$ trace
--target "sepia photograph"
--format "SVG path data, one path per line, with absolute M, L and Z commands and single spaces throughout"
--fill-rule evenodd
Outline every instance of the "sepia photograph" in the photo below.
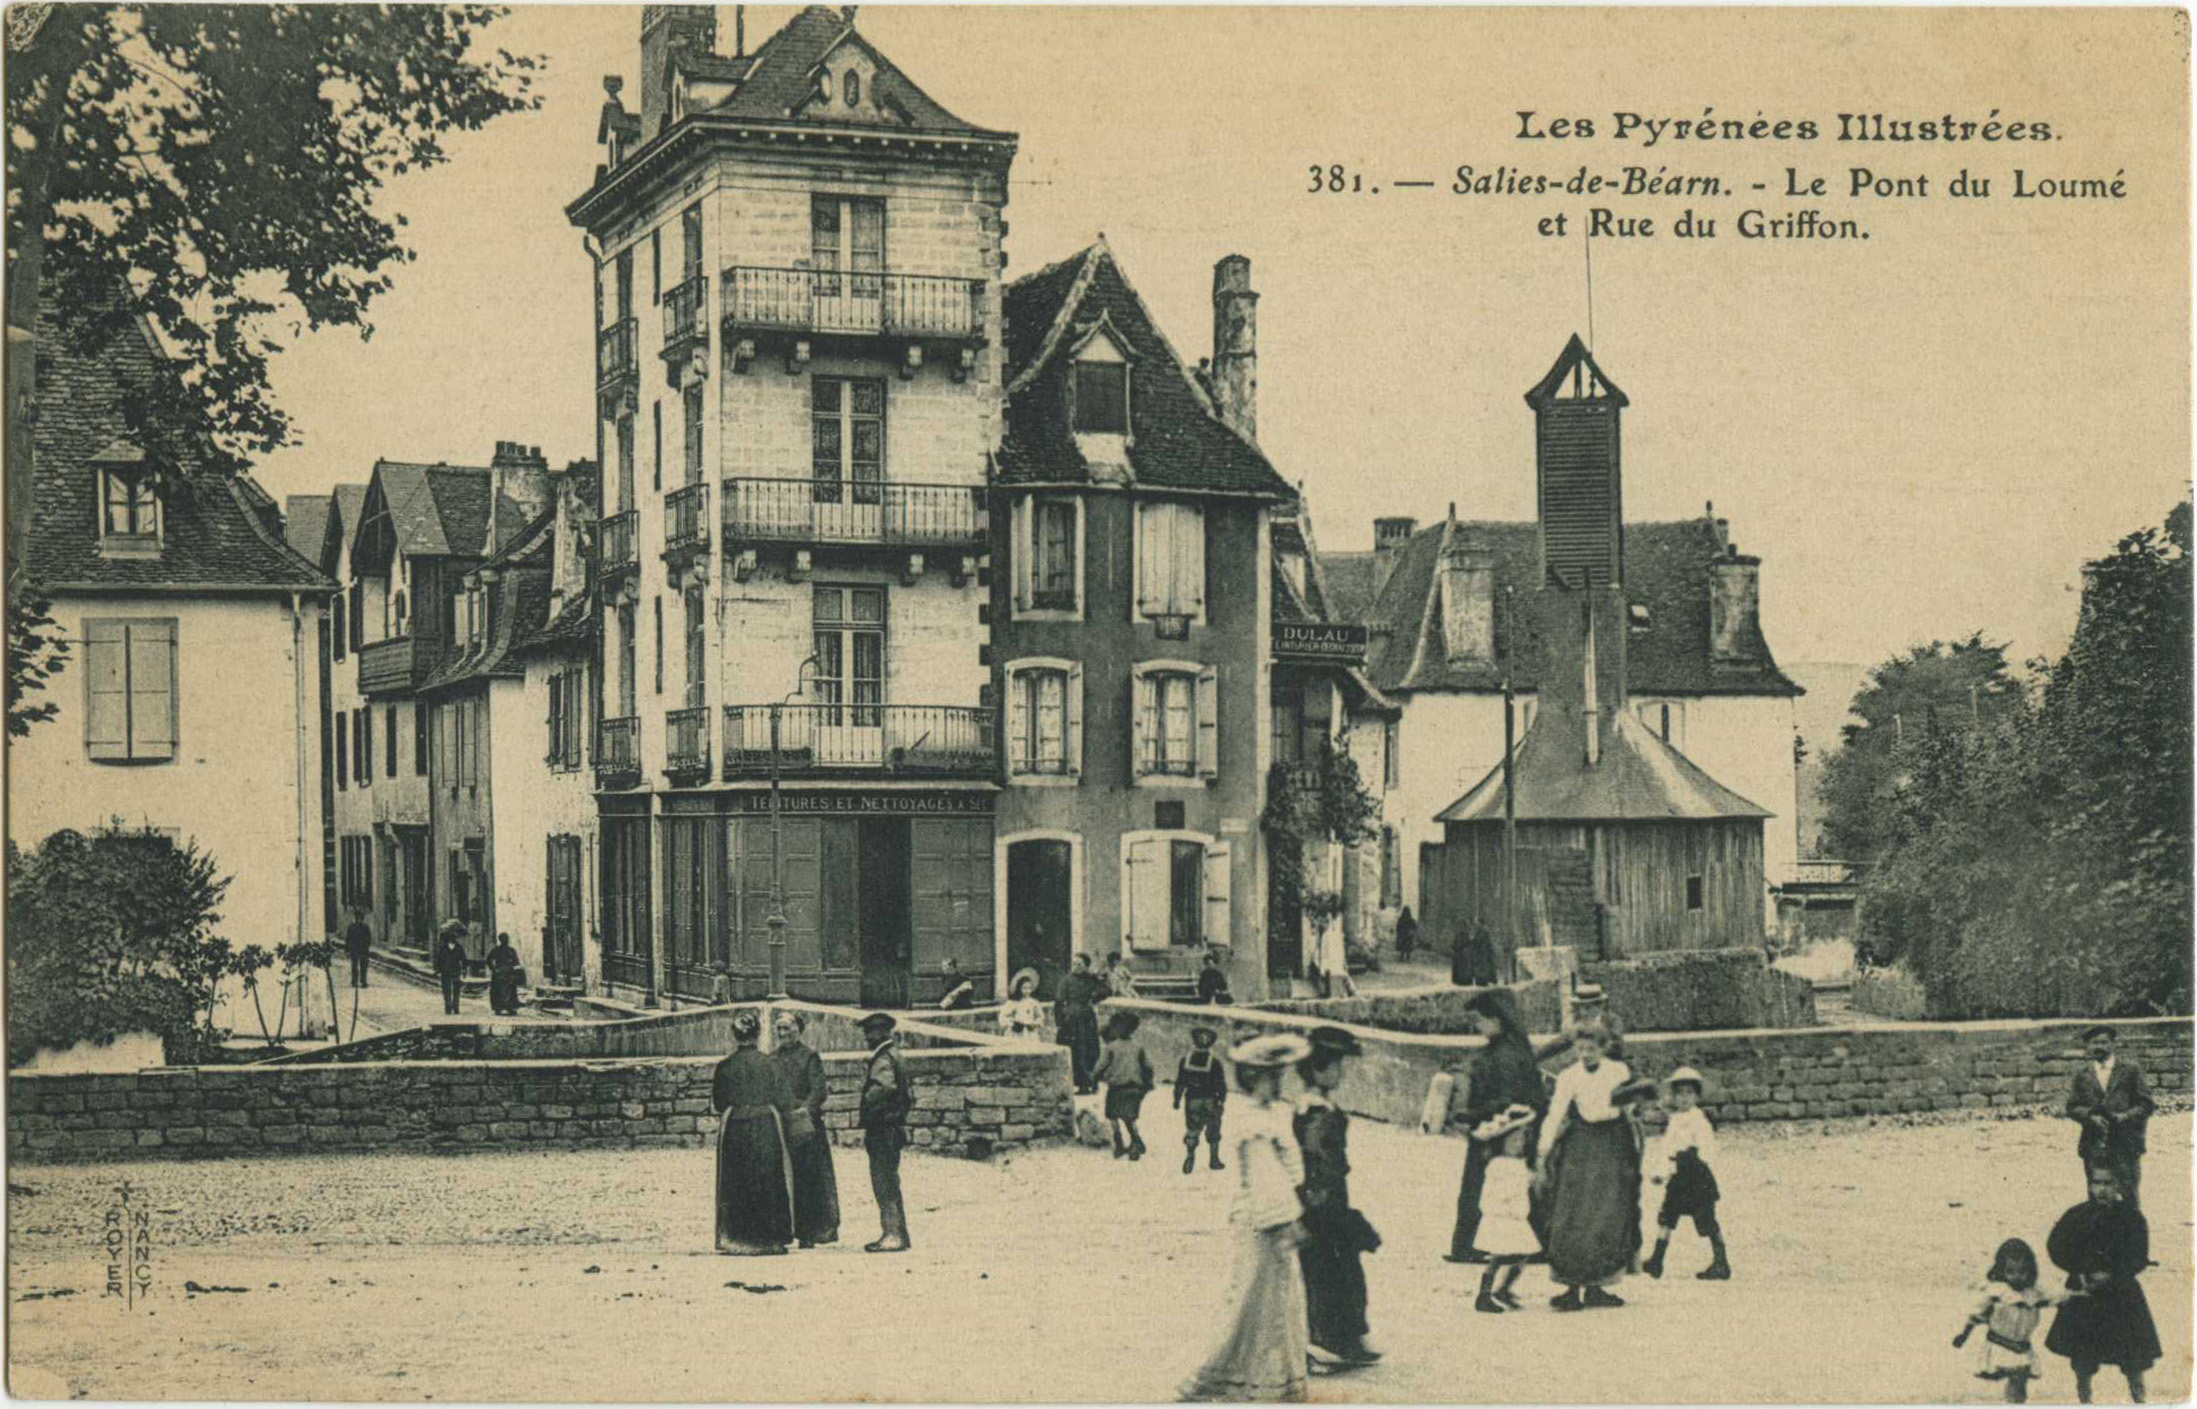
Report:
M 2193 705 L 2190 19 L 2180 8 L 11 3 L 5 19 L 5 1388 L 28 1401 L 1680 1404 L 2189 1402 L 2192 1390 Z

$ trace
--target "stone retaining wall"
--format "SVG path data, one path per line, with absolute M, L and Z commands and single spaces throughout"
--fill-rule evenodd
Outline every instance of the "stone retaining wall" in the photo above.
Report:
M 1805 978 L 1772 968 L 1764 951 L 1756 948 L 1668 952 L 1615 961 L 1583 961 L 1579 966 L 1579 980 L 1604 986 L 1609 1009 L 1617 1015 L 1628 1033 L 1715 1031 L 1739 1029 L 1807 1027 L 1817 1021 L 1812 986 Z
M 1719 1125 L 1747 1121 L 1810 1119 L 1942 1110 L 2059 1106 L 2082 1055 L 2080 1036 L 2092 1022 L 2031 1022 L 1882 1024 L 1858 1027 L 1627 1035 L 1624 1055 L 1636 1073 L 1658 1077 L 1689 1064 L 1710 1078 L 1704 1105 Z M 1401 1034 L 1341 1023 L 1358 1037 L 1366 1055 L 1350 1064 L 1335 1100 L 1350 1113 L 1400 1124 L 1415 1124 L 1435 1074 L 1461 1075 L 1483 1041 L 1475 1036 Z M 1169 1080 L 1189 1044 L 1189 1029 L 1200 1023 L 1217 1026 L 1220 1046 L 1271 1032 L 1309 1033 L 1322 1019 L 1248 1008 L 1191 1009 L 1145 1000 L 1110 1000 L 1104 1007 L 1137 1012 L 1140 1036 L 1162 1081 Z M 2122 1050 L 2145 1067 L 2159 1093 L 2179 1100 L 2191 1096 L 2192 1046 L 2191 1018 L 2109 1022 L 2122 1034 Z M 1546 1065 L 1552 1073 L 1565 1060 L 1559 1056 Z
M 1244 1005 L 1257 1011 L 1294 1014 L 1325 1022 L 1362 1025 L 1391 1032 L 1422 1034 L 1466 1034 L 1478 1031 L 1467 1005 L 1482 989 L 1444 984 L 1422 988 L 1375 991 L 1348 998 L 1270 1000 Z M 1559 985 L 1549 980 L 1530 980 L 1511 986 L 1530 1031 L 1555 1032 L 1561 1027 Z
M 444 1061 L 158 1069 L 115 1075 L 10 1074 L 7 1122 L 10 1158 L 31 1162 L 395 1150 L 460 1152 L 516 1147 L 704 1146 L 715 1136 L 710 1092 L 715 1056 L 639 1061 Z M 976 1159 L 1071 1133 L 1072 1096 L 1066 1050 L 1024 1043 L 910 1051 L 904 1056 L 916 1095 L 909 1136 L 917 1148 Z M 826 1052 L 826 1123 L 836 1144 L 859 1145 L 855 1116 L 866 1059 L 861 1053 Z

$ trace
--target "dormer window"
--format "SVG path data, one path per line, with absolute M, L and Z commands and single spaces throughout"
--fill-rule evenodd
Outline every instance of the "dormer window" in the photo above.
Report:
M 1074 410 L 1073 429 L 1078 433 L 1126 435 L 1128 430 L 1128 365 L 1123 362 L 1080 360 L 1075 364 Z
M 850 70 L 845 76 L 843 87 L 844 102 L 849 109 L 856 107 L 860 104 L 861 78 L 859 72 Z
M 159 548 L 161 532 L 161 504 L 154 478 L 144 463 L 143 453 L 134 447 L 118 445 L 101 458 L 99 473 L 101 511 L 100 530 L 101 549 L 112 552 L 153 552 Z

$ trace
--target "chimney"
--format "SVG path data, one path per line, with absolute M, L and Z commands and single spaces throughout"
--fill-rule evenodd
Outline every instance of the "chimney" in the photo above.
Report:
M 678 116 L 671 111 L 671 79 L 668 63 L 675 54 L 707 55 L 713 51 L 717 34 L 714 5 L 669 5 L 651 4 L 642 6 L 641 31 L 642 64 L 641 75 L 641 142 L 649 141 Z
M 1494 555 L 1475 544 L 1457 543 L 1446 548 L 1439 565 L 1439 583 L 1446 655 L 1453 660 L 1491 661 L 1494 655 Z
M 548 611 L 553 618 L 565 605 L 588 590 L 589 557 L 587 538 L 595 521 L 600 480 L 598 466 L 594 460 L 576 459 L 562 470 L 546 474 L 546 483 L 558 510 L 552 532 L 551 591 Z
M 530 523 L 550 505 L 550 492 L 547 464 L 539 448 L 512 441 L 498 441 L 490 465 L 491 508 L 490 523 L 490 552 L 506 546 L 496 541 L 496 517 L 493 507 L 507 496 L 518 506 L 522 522 Z
M 1754 660 L 1761 639 L 1759 621 L 1759 582 L 1760 558 L 1740 554 L 1734 544 L 1714 563 L 1710 612 L 1710 645 L 1712 665 L 1731 665 Z
M 1258 296 L 1250 287 L 1250 261 L 1242 255 L 1230 255 L 1215 263 L 1213 285 L 1214 334 L 1211 384 L 1220 419 L 1248 440 L 1257 443 L 1256 402 L 1257 383 L 1256 308 Z
M 1372 595 L 1377 599 L 1395 569 L 1405 547 L 1417 528 L 1416 518 L 1407 516 L 1376 518 L 1374 529 L 1375 557 L 1375 578 Z

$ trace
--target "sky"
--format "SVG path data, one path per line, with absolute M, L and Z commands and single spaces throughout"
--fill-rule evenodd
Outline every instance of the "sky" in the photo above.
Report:
M 1323 550 L 1367 549 L 1375 516 L 1530 518 L 1533 504 L 1532 422 L 1522 396 L 1590 320 L 1596 360 L 1625 391 L 1624 486 L 1629 520 L 1693 516 L 1712 500 L 1743 551 L 1761 556 L 1763 629 L 1781 660 L 1872 663 L 1920 642 L 1982 631 L 2021 658 L 2060 650 L 2074 622 L 2080 567 L 2189 493 L 2188 33 L 2176 11 L 1061 9 L 867 6 L 858 28 L 934 98 L 968 121 L 1020 134 L 1008 208 L 1010 279 L 1072 254 L 1103 234 L 1186 360 L 1210 354 L 1210 268 L 1225 253 L 1249 256 L 1259 301 L 1260 442 L 1282 473 L 1306 488 Z M 603 75 L 620 74 L 637 102 L 639 7 L 529 6 L 496 23 L 490 43 L 547 58 L 541 109 L 450 140 L 451 163 L 384 189 L 418 256 L 371 311 L 372 340 L 343 329 L 292 338 L 272 381 L 299 434 L 256 471 L 278 498 L 366 479 L 376 457 L 483 464 L 498 439 L 540 444 L 555 464 L 594 452 L 589 261 L 562 208 L 593 180 Z M 1638 167 L 1723 181 L 1718 197 L 1454 194 L 1459 165 L 1566 176 Z M 1901 144 L 1830 141 L 1839 112 L 2048 124 L 2052 141 Z M 1616 138 L 1615 113 L 1695 121 L 1813 119 L 1818 141 Z M 1804 207 L 1862 224 L 1867 240 L 1741 240 L 1732 227 L 1744 209 L 1782 215 Z M 2013 199 L 2014 169 L 2026 178 L 2120 178 L 2118 199 Z M 1593 206 L 1656 221 L 1655 236 L 1583 238 L 1579 226 Z M 1855 167 L 1929 184 L 1928 195 L 1848 196 Z M 1595 136 L 1523 138 L 1520 112 L 1591 120 Z M 758 5 L 745 11 L 750 50 L 795 11 Z M 1311 169 L 1339 164 L 1368 190 L 1310 192 Z M 1719 224 L 1714 239 L 1676 239 L 1670 223 L 1690 206 Z M 1946 194 L 1961 170 L 1994 181 L 1988 199 Z M 719 8 L 720 47 L 731 50 L 734 9 Z M 1824 197 L 1785 198 L 1819 176 Z

